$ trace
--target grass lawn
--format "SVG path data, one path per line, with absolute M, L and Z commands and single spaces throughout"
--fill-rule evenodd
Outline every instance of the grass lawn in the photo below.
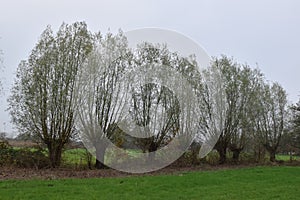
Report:
M 144 176 L 120 178 L 104 178 L 82 179 L 44 180 L 10 180 L 0 182 L 0 199 L 28 199 L 32 200 L 37 199 L 82 199 L 86 200 L 91 199 L 107 199 L 111 200 L 118 199 L 128 199 L 132 200 L 137 199 L 212 199 L 267 199 L 300 199 L 300 167 L 256 167 L 242 169 L 179 173 L 176 175 Z

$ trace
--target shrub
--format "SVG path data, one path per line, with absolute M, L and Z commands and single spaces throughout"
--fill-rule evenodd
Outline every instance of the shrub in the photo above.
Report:
M 172 164 L 171 166 L 176 167 L 188 167 L 198 165 L 200 164 L 200 159 L 197 154 L 193 151 L 186 151 L 184 154 L 173 163 Z
M 255 163 L 257 162 L 255 157 L 254 154 L 249 153 L 245 152 L 242 152 L 240 155 L 240 161 L 243 163 Z
M 215 165 L 219 164 L 219 155 L 217 151 L 215 150 L 211 151 L 206 157 L 206 162 L 211 165 Z
M 50 166 L 49 160 L 47 156 L 45 154 L 42 149 L 24 148 L 22 148 L 18 150 L 15 156 L 15 164 L 17 167 L 28 168 L 34 168 L 38 169 L 42 168 L 46 168 Z
M 42 149 L 30 148 L 24 148 L 16 149 L 9 145 L 7 141 L 0 141 L 0 166 L 13 166 L 25 168 L 34 168 L 38 169 L 48 167 L 49 165 L 49 160 L 47 156 L 45 154 Z
M 1 142 L 0 140 L 0 166 L 4 166 L 4 165 L 8 166 L 13 164 L 14 162 L 15 153 L 16 153 L 12 147 L 10 146 L 6 140 L 2 140 Z

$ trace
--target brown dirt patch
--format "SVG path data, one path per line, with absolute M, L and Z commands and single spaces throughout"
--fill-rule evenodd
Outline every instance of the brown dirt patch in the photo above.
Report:
M 142 174 L 131 174 L 111 169 L 93 170 L 78 170 L 62 168 L 56 169 L 38 169 L 40 170 L 30 169 L 13 168 L 5 167 L 0 167 L 0 180 L 17 179 L 17 180 L 38 179 L 50 180 L 54 179 L 77 178 L 94 178 L 117 177 L 140 176 L 168 175 L 177 174 L 192 171 L 206 171 L 215 170 L 234 169 L 259 166 L 255 164 L 249 165 L 220 165 L 218 166 L 202 165 L 191 167 L 183 167 L 181 168 L 169 167 L 153 172 Z

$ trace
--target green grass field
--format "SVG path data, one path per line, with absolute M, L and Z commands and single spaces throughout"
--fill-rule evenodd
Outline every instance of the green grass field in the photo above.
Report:
M 277 156 L 276 154 L 276 158 L 277 160 L 290 161 L 290 156 L 288 155 L 282 155 L 278 154 Z M 296 155 L 292 156 L 292 160 L 296 161 L 294 160 L 300 160 L 300 157 L 298 156 L 294 156 Z
M 74 200 L 79 199 L 107 199 L 111 200 L 118 199 L 128 199 L 132 200 L 137 199 L 212 199 L 279 199 L 299 199 L 300 195 L 300 167 L 256 167 L 242 169 L 179 173 L 176 175 L 145 176 L 118 178 L 71 179 L 53 180 L 10 180 L 0 182 L 0 199 L 28 199 L 32 200 L 37 199 L 70 199 Z

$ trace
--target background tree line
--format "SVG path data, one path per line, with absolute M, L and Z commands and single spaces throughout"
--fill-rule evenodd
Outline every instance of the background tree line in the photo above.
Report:
M 71 25 L 62 24 L 57 33 L 53 33 L 49 25 L 42 34 L 27 60 L 21 61 L 17 71 L 15 83 L 8 100 L 10 113 L 13 122 L 21 133 L 29 135 L 47 147 L 49 159 L 52 167 L 60 166 L 62 152 L 66 144 L 76 137 L 79 131 L 86 130 L 85 139 L 96 141 L 92 145 L 96 152 L 97 157 L 96 168 L 104 168 L 103 162 L 107 146 L 107 138 L 113 141 L 124 138 L 124 134 L 116 123 L 121 119 L 120 110 L 128 107 L 130 118 L 141 127 L 149 127 L 149 130 L 144 129 L 144 134 L 149 133 L 150 137 L 131 141 L 144 152 L 153 152 L 166 145 L 175 137 L 182 134 L 182 128 L 188 122 L 182 119 L 183 111 L 174 92 L 160 84 L 151 83 L 143 85 L 131 85 L 133 89 L 126 97 L 122 91 L 128 86 L 124 81 L 124 76 L 128 71 L 142 66 L 146 68 L 150 66 L 160 65 L 175 70 L 187 79 L 197 97 L 198 107 L 188 108 L 194 112 L 193 118 L 198 135 L 194 141 L 200 145 L 217 143 L 208 147 L 218 152 L 220 164 L 226 162 L 228 151 L 232 152 L 232 159 L 237 162 L 241 152 L 248 151 L 260 158 L 266 150 L 270 156 L 270 160 L 274 162 L 278 148 L 284 149 L 289 144 L 288 151 L 299 148 L 300 131 L 300 103 L 289 107 L 286 92 L 279 84 L 268 82 L 259 69 L 253 69 L 245 64 L 240 64 L 225 56 L 212 59 L 210 68 L 199 72 L 194 56 L 183 57 L 174 52 L 170 52 L 166 45 L 144 43 L 139 45 L 136 50 L 129 49 L 126 38 L 121 31 L 114 35 L 110 33 L 105 35 L 90 32 L 84 22 L 77 22 Z M 129 99 L 129 103 L 126 107 L 124 102 Z

